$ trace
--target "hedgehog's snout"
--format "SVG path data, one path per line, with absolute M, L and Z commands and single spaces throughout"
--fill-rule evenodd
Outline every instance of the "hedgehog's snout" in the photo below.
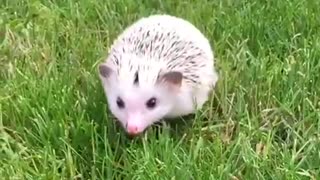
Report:
M 142 133 L 145 129 L 146 128 L 146 124 L 144 122 L 143 115 L 140 113 L 133 113 L 135 114 L 130 114 L 127 119 L 126 123 L 126 127 L 125 128 L 127 133 L 132 136 L 135 136 Z

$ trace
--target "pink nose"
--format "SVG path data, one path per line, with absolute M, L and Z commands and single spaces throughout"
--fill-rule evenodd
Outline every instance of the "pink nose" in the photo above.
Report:
M 127 126 L 127 132 L 131 135 L 135 135 L 139 134 L 138 129 L 138 127 L 133 125 L 129 126 Z

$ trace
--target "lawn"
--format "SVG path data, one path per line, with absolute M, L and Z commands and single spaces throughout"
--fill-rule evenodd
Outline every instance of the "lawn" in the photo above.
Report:
M 165 0 L 133 1 L 117 0 L 113 1 L 57 0 L 48 1 L 26 0 L 1 0 L 0 5 L 0 162 L 0 177 L 4 179 L 213 179 L 229 179 L 233 180 L 252 179 L 318 179 L 320 175 L 320 20 L 319 12 L 320 0 L 248 0 L 244 1 L 218 0 L 189 0 L 181 1 Z M 156 13 L 167 13 L 187 19 L 199 28 L 209 39 L 213 47 L 220 78 L 215 90 L 206 106 L 193 117 L 182 117 L 174 124 L 166 124 L 160 128 L 152 127 L 140 138 L 129 139 L 116 124 L 106 105 L 106 100 L 97 73 L 97 64 L 107 56 L 108 47 L 121 31 L 140 17 Z

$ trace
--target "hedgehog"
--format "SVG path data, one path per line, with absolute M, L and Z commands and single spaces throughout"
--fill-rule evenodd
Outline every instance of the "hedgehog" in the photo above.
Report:
M 127 134 L 134 136 L 141 134 L 152 125 L 159 122 L 164 119 L 171 119 L 193 114 L 202 107 L 208 101 L 210 93 L 215 87 L 218 80 L 218 74 L 215 65 L 213 51 L 208 39 L 189 21 L 180 17 L 166 14 L 155 14 L 140 18 L 125 29 L 113 42 L 109 48 L 107 58 L 98 65 L 98 72 L 107 101 L 108 108 L 121 125 Z

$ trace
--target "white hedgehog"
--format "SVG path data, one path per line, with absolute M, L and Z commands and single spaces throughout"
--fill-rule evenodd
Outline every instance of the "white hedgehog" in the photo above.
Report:
M 154 123 L 159 121 L 164 118 L 172 118 L 195 113 L 195 111 L 201 108 L 208 99 L 210 91 L 214 88 L 218 79 L 218 75 L 214 67 L 214 56 L 209 42 L 201 32 L 193 25 L 189 22 L 183 19 L 169 15 L 159 14 L 142 18 L 131 25 L 116 39 L 110 49 L 108 57 L 105 62 L 100 64 L 98 69 L 100 78 L 106 95 L 110 111 L 119 121 L 128 134 L 133 135 L 137 135 L 141 133 Z

